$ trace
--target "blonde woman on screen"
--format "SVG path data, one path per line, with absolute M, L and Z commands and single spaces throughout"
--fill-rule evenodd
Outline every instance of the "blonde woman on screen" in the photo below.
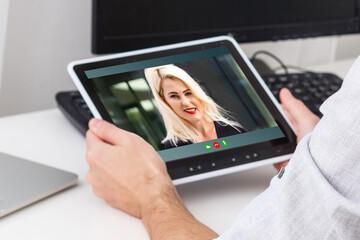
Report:
M 182 69 L 174 65 L 165 65 L 156 67 L 145 69 L 145 75 L 153 94 L 159 110 L 163 118 L 167 132 L 167 135 L 163 141 L 165 149 L 206 141 L 246 132 L 248 131 L 238 123 L 226 118 L 226 111 L 218 105 L 205 93 L 194 79 Z

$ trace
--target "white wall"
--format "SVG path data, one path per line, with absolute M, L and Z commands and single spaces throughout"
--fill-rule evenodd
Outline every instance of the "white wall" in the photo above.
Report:
M 72 60 L 84 58 L 92 56 L 90 53 L 91 7 L 91 0 L 11 0 L 9 10 L 4 57 L 2 79 L 2 85 L 0 95 L 0 116 L 51 108 L 56 106 L 55 97 L 56 92 L 63 90 L 75 89 L 73 84 L 66 71 L 66 65 Z
M 9 8 L 9 0 L 0 0 L 0 88 L 1 90 L 1 85 L 3 60 L 4 50 L 5 43 L 5 39 L 7 23 Z
M 349 58 L 360 55 L 360 34 L 355 34 L 357 35 L 344 36 L 340 36 L 338 39 L 337 46 L 335 54 L 336 60 L 339 60 Z
M 73 60 L 91 57 L 90 47 L 91 35 L 91 0 L 85 0 L 0 0 L 0 14 L 6 11 L 8 3 L 9 7 L 6 34 L 6 38 L 2 37 L 1 32 L 5 30 L 2 20 L 6 19 L 5 15 L 0 15 L 0 60 L 1 58 L 1 46 L 5 44 L 5 50 L 3 56 L 2 83 L 0 91 L 0 116 L 22 113 L 56 107 L 55 94 L 59 91 L 76 89 L 66 71 L 66 65 Z M 344 58 L 354 57 L 360 54 L 360 34 L 356 35 L 339 37 L 326 37 L 314 39 L 244 44 L 241 45 L 247 55 L 251 56 L 256 50 L 267 50 L 277 55 L 286 63 L 300 66 L 325 63 Z M 265 59 L 274 66 L 278 64 L 270 59 Z

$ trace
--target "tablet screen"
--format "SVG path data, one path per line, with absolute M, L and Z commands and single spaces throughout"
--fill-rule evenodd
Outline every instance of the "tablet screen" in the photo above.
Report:
M 206 159 L 212 156 L 225 156 L 224 152 L 229 153 L 228 161 L 236 162 L 241 155 L 242 162 L 258 161 L 270 156 L 271 152 L 265 153 L 266 149 L 276 146 L 283 146 L 273 152 L 284 150 L 284 145 L 290 142 L 288 152 L 293 150 L 294 135 L 287 125 L 261 85 L 243 60 L 229 44 L 223 43 L 205 47 L 197 46 L 170 53 L 158 52 L 151 56 L 147 54 L 135 58 L 111 60 L 83 65 L 78 69 L 82 74 L 82 80 L 92 100 L 103 118 L 112 122 L 118 127 L 135 133 L 141 136 L 156 149 L 166 163 L 177 163 L 173 167 L 181 167 L 180 160 L 185 160 L 189 163 L 187 171 L 203 171 L 203 165 L 192 166 L 191 159 Z M 212 160 L 209 166 L 220 165 Z

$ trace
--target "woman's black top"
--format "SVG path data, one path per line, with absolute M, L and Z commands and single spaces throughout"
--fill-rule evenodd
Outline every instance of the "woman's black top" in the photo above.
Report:
M 216 133 L 218 138 L 221 138 L 234 135 L 243 133 L 248 132 L 246 128 L 236 126 L 234 127 L 221 122 L 221 125 L 219 122 L 215 121 L 214 122 Z M 167 149 L 182 146 L 192 144 L 192 142 L 186 141 L 178 141 L 176 146 L 169 140 L 168 140 L 164 142 L 164 148 Z

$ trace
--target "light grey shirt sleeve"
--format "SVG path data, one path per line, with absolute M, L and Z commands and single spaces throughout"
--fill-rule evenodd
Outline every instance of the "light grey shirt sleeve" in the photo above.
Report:
M 217 240 L 245 239 L 360 239 L 360 56 L 354 64 L 346 77 L 340 90 L 327 100 L 320 108 L 323 117 L 312 133 L 305 136 L 298 146 L 282 177 L 275 176 L 271 181 L 269 188 L 257 197 L 241 212 L 233 226 L 221 235 Z

